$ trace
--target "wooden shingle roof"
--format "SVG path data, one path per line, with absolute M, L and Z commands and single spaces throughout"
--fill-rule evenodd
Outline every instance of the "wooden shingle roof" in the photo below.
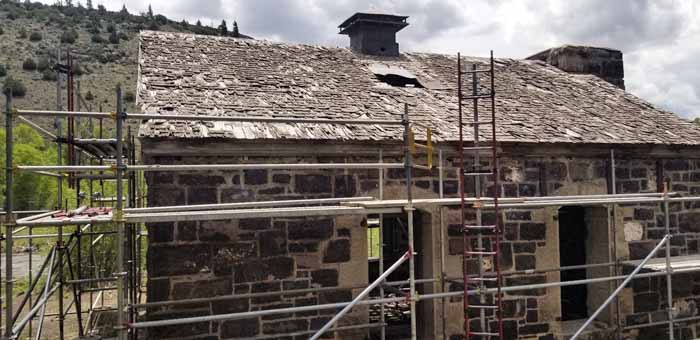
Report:
M 401 119 L 404 103 L 408 103 L 411 120 L 432 127 L 436 141 L 453 141 L 457 139 L 456 56 L 420 53 L 404 53 L 399 57 L 375 57 L 354 53 L 349 49 L 188 34 L 145 31 L 140 36 L 138 104 L 144 113 L 177 114 L 237 115 L 271 117 L 375 119 Z M 538 61 L 507 59 L 496 59 L 497 134 L 500 141 L 535 143 L 574 143 L 700 145 L 700 128 L 672 113 L 662 110 L 594 76 L 570 74 Z M 402 128 L 372 125 L 195 122 L 151 120 L 140 125 L 140 137 L 153 137 L 322 140 L 347 140 L 352 141 L 397 140 L 402 138 Z M 379 67 L 399 69 L 416 76 L 423 88 L 395 87 L 380 81 L 371 70 Z M 465 64 L 486 67 L 486 58 L 465 58 Z M 487 119 L 488 104 L 485 100 L 479 110 Z M 470 105 L 466 105 L 465 115 L 472 116 Z M 484 85 L 488 82 L 487 75 L 479 75 Z

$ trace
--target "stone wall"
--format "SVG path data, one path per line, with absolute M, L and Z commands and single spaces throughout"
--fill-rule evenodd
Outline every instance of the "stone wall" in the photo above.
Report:
M 501 161 L 501 191 L 505 197 L 521 197 L 607 193 L 610 181 L 608 160 L 604 158 L 574 158 L 552 157 L 522 159 L 503 157 Z M 501 269 L 505 271 L 553 268 L 559 266 L 557 207 L 533 209 L 510 209 L 501 213 L 505 230 L 500 259 Z M 539 339 L 568 338 L 560 322 L 560 297 L 558 288 L 525 290 L 504 294 L 504 338 Z M 619 159 L 616 163 L 617 193 L 655 192 L 665 176 L 671 180 L 671 189 L 683 195 L 696 194 L 700 189 L 700 161 Z M 613 219 L 616 231 L 617 256 L 621 260 L 636 260 L 645 257 L 664 236 L 664 218 L 661 204 L 619 204 Z M 665 278 L 637 279 L 621 296 L 623 323 L 629 325 L 664 320 L 666 311 Z M 671 252 L 673 256 L 698 254 L 700 211 L 694 203 L 670 204 L 671 231 L 673 235 Z M 684 317 L 697 315 L 696 301 L 700 296 L 700 274 L 692 273 L 674 276 L 673 292 L 676 315 Z M 458 209 L 444 208 L 448 223 L 446 234 L 449 240 L 447 266 L 450 276 L 461 275 L 462 234 L 460 229 Z M 504 281 L 506 286 L 544 283 L 559 280 L 558 273 L 507 276 Z M 657 339 L 666 327 L 660 327 L 646 328 L 644 332 L 632 331 L 627 333 L 640 339 Z M 453 338 L 460 338 L 462 323 L 457 319 L 450 317 L 448 322 Z M 449 315 L 460 315 L 462 308 L 461 298 L 449 301 Z M 680 327 L 679 334 L 694 336 L 694 327 Z M 484 224 L 493 223 L 495 216 L 485 213 Z M 448 288 L 453 291 L 462 290 L 462 284 L 452 283 Z M 468 266 L 475 272 L 477 264 L 475 259 L 468 261 Z M 473 330 L 479 330 L 478 319 L 473 319 Z M 612 322 L 612 314 L 602 321 Z M 487 182 L 485 190 L 493 190 Z
M 188 222 L 149 223 L 148 274 L 148 302 L 244 294 L 240 297 L 204 303 L 195 303 L 148 310 L 148 319 L 152 320 L 243 312 L 350 301 L 357 289 L 326 290 L 321 293 L 299 293 L 258 297 L 244 297 L 249 293 L 271 292 L 319 287 L 360 287 L 367 284 L 367 246 L 364 216 L 341 216 L 306 218 L 254 218 L 235 220 Z M 303 172 L 253 170 L 238 172 L 149 173 L 149 206 L 240 202 L 244 201 L 335 197 L 356 195 L 355 178 L 336 172 L 311 171 Z M 272 315 L 262 317 L 154 328 L 149 330 L 148 337 L 154 339 L 181 338 L 233 339 L 285 333 L 299 333 L 299 338 L 308 338 L 308 332 L 319 328 L 335 314 L 335 309 Z M 239 162 L 243 160 L 217 157 L 152 157 L 148 162 L 163 164 L 201 164 Z M 366 312 L 361 308 L 341 321 L 339 325 L 367 323 Z M 337 338 L 356 338 L 356 332 L 338 333 Z M 326 338 L 335 338 L 331 332 Z
M 367 285 L 366 234 L 361 216 L 332 219 L 260 219 L 218 222 L 182 223 L 149 226 L 149 301 L 309 287 Z M 151 174 L 149 178 L 149 205 L 189 204 L 279 199 L 367 196 L 378 197 L 379 175 L 377 170 L 261 171 L 217 173 Z M 610 166 L 607 156 L 520 156 L 525 153 L 512 152 L 500 157 L 501 192 L 507 197 L 523 197 L 588 194 L 606 194 L 610 189 Z M 557 207 L 532 209 L 511 209 L 501 213 L 505 231 L 500 262 L 504 271 L 553 268 L 559 265 Z M 545 339 L 564 338 L 560 314 L 560 291 L 557 287 L 505 293 L 503 330 L 507 339 Z M 617 193 L 656 192 L 665 176 L 671 179 L 671 190 L 687 195 L 700 192 L 700 161 L 628 157 L 643 153 L 624 152 L 616 162 Z M 423 243 L 415 247 L 421 253 L 424 272 L 417 277 L 440 277 L 441 232 L 445 240 L 445 274 L 449 277 L 461 276 L 462 236 L 459 223 L 459 208 L 417 207 L 425 213 Z M 610 253 L 614 244 L 619 260 L 640 259 L 664 236 L 663 214 L 659 204 L 623 205 L 609 211 L 615 232 L 610 238 Z M 234 334 L 268 334 L 315 329 L 335 311 L 241 320 L 156 330 L 155 337 L 179 334 L 225 338 Z M 333 293 L 285 296 L 280 299 L 245 299 L 221 305 L 216 303 L 149 311 L 149 318 L 171 318 L 175 316 L 204 315 L 346 300 L 359 291 L 341 290 Z M 631 324 L 662 319 L 664 307 L 663 278 L 638 280 L 621 295 L 623 323 Z M 462 327 L 462 303 L 459 297 L 445 302 L 446 316 L 441 318 L 441 300 L 420 300 L 418 309 L 428 314 L 418 316 L 428 325 L 421 330 L 422 338 L 442 338 L 443 322 L 447 338 L 459 339 Z M 674 204 L 671 208 L 673 255 L 698 254 L 700 211 L 692 204 Z M 162 156 L 146 158 L 153 163 L 167 163 L 376 162 L 376 156 L 357 156 L 332 157 L 179 157 Z M 691 276 L 674 281 L 674 304 L 680 316 L 696 315 L 695 300 L 700 297 L 700 277 Z M 414 198 L 435 198 L 440 190 L 437 171 L 413 170 Z M 386 200 L 405 197 L 405 172 L 401 169 L 384 170 L 384 191 Z M 559 281 L 559 273 L 511 275 L 504 280 L 507 286 Z M 444 171 L 443 189 L 446 197 L 457 197 L 459 190 L 456 168 Z M 359 309 L 344 323 L 366 323 L 366 310 Z M 662 325 L 639 334 L 639 339 L 664 332 Z M 441 291 L 441 283 L 420 287 L 424 293 Z M 446 283 L 445 290 L 462 290 L 460 283 Z M 600 320 L 610 322 L 614 313 L 609 309 Z M 358 334 L 336 335 L 352 339 L 363 338 Z M 487 213 L 483 223 L 492 222 L 496 216 Z M 466 192 L 473 192 L 474 182 L 466 182 Z M 397 156 L 383 158 L 385 162 L 401 161 Z M 446 157 L 446 164 L 459 165 L 452 157 Z M 488 181 L 483 187 L 485 193 L 494 189 Z M 476 270 L 476 260 L 468 260 L 469 268 Z M 693 328 L 685 327 L 680 332 L 693 332 Z M 693 282 L 692 288 L 679 285 Z

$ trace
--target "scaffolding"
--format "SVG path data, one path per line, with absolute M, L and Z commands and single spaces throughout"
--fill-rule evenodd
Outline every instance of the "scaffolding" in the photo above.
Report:
M 289 118 L 195 115 L 166 115 L 129 113 L 125 110 L 120 89 L 116 91 L 116 112 L 66 111 L 56 111 L 19 110 L 12 107 L 12 93 L 6 95 L 5 126 L 6 130 L 5 267 L 4 287 L 5 295 L 4 338 L 16 339 L 37 318 L 36 340 L 41 337 L 47 302 L 58 293 L 60 338 L 64 339 L 63 320 L 72 307 L 78 320 L 80 336 L 87 335 L 87 324 L 82 321 L 82 314 L 88 314 L 88 321 L 96 309 L 82 310 L 82 292 L 96 293 L 96 298 L 90 297 L 90 306 L 95 306 L 104 296 L 105 291 L 116 290 L 117 335 L 119 340 L 138 339 L 138 331 L 149 328 L 322 310 L 342 309 L 338 314 L 317 330 L 260 336 L 255 339 L 308 335 L 315 340 L 328 331 L 380 328 L 382 340 L 386 337 L 385 304 L 408 302 L 410 317 L 410 339 L 418 339 L 416 303 L 429 300 L 442 301 L 442 317 L 446 319 L 446 300 L 452 298 L 462 298 L 464 305 L 464 338 L 502 338 L 501 296 L 505 293 L 523 290 L 588 284 L 598 282 L 621 283 L 611 296 L 574 336 L 578 336 L 603 308 L 615 300 L 618 292 L 634 278 L 664 276 L 667 286 L 668 321 L 618 327 L 623 330 L 667 324 L 670 339 L 674 338 L 674 323 L 693 322 L 699 318 L 674 319 L 673 307 L 672 274 L 700 271 L 700 266 L 673 267 L 670 249 L 669 203 L 700 201 L 700 197 L 679 197 L 666 188 L 658 193 L 582 195 L 517 198 L 502 197 L 496 189 L 490 196 L 482 196 L 479 177 L 485 176 L 497 181 L 499 175 L 496 134 L 496 94 L 494 88 L 494 61 L 492 53 L 488 70 L 475 65 L 469 70 L 462 70 L 463 59 L 458 55 L 459 131 L 465 126 L 473 128 L 474 139 L 468 147 L 460 137 L 458 150 L 434 147 L 427 129 L 425 144 L 416 144 L 408 108 L 405 104 L 402 118 L 396 120 Z M 263 217 L 303 217 L 341 215 L 379 215 L 380 241 L 380 276 L 369 285 L 350 287 L 323 287 L 154 302 L 141 302 L 142 265 L 139 261 L 143 222 L 202 221 Z M 383 125 L 403 129 L 403 163 L 386 163 L 380 148 L 378 163 L 231 164 L 140 165 L 136 163 L 133 136 L 124 134 L 126 121 L 147 119 L 194 121 L 343 124 L 348 125 Z M 666 236 L 643 261 L 594 263 L 586 265 L 506 272 L 501 272 L 498 263 L 498 245 L 503 235 L 503 223 L 497 218 L 493 225 L 483 225 L 481 211 L 498 212 L 505 209 L 597 205 L 638 204 L 661 204 L 665 215 Z M 247 170 L 251 169 L 373 169 L 379 172 L 379 197 L 332 198 L 154 207 L 142 207 L 137 174 L 150 171 L 176 171 Z M 63 179 L 71 180 L 79 190 L 79 180 L 97 181 L 116 180 L 116 193 L 113 208 L 91 216 L 81 214 L 90 208 L 79 206 L 65 214 L 67 207 L 17 218 L 12 205 L 14 172 L 28 172 L 55 177 L 60 189 Z M 426 207 L 460 207 L 464 235 L 463 272 L 462 277 L 447 277 L 445 265 L 444 219 L 441 215 L 440 236 L 440 277 L 420 278 L 415 277 L 414 210 Z M 203 302 L 222 301 L 236 297 L 259 297 L 330 291 L 342 289 L 364 289 L 352 301 L 304 306 L 161 320 L 143 320 L 140 313 L 151 307 L 172 306 Z M 34 279 L 30 276 L 30 289 L 17 307 L 13 309 L 13 239 L 55 238 L 56 242 Z M 13 123 L 15 119 L 25 121 L 59 143 L 59 165 L 39 166 L 18 165 L 13 162 Z M 64 140 L 59 129 L 55 136 L 24 117 L 47 116 L 68 119 L 69 125 L 81 118 L 109 119 L 116 124 L 116 138 L 76 138 L 74 127 Z M 116 271 L 106 276 L 96 273 L 91 277 L 81 277 L 81 237 L 88 235 L 92 247 L 106 236 L 117 236 Z M 502 286 L 503 277 L 520 274 L 559 272 L 584 268 L 605 267 L 615 270 L 623 265 L 636 267 L 630 274 L 514 286 Z M 383 266 L 382 215 L 394 213 L 405 214 L 407 219 L 408 246 L 403 256 L 386 270 Z M 438 171 L 440 194 L 436 199 L 413 198 L 412 175 L 414 169 L 434 169 Z M 355 306 L 377 304 L 382 307 L 381 322 L 339 326 L 334 325 Z M 406 178 L 406 199 L 384 200 L 384 172 L 388 169 L 404 169 Z M 68 144 L 97 158 L 100 164 L 81 165 L 73 163 L 76 151 L 71 151 L 69 165 L 62 165 L 60 144 Z M 445 170 L 460 170 L 460 198 L 445 198 L 443 190 Z M 483 257 L 493 257 L 494 267 L 490 273 L 483 268 L 474 273 L 469 271 L 465 262 L 475 256 L 481 266 Z M 665 263 L 655 272 L 639 273 L 660 249 L 665 249 Z M 407 281 L 387 281 L 388 276 L 406 261 L 409 268 Z M 462 100 L 472 100 L 474 119 L 470 122 L 462 122 Z M 490 93 L 478 93 L 477 73 L 490 75 Z M 479 99 L 490 100 L 490 120 L 484 121 L 477 111 Z M 490 145 L 481 145 L 479 125 L 492 127 Z M 462 74 L 472 74 L 472 95 L 463 95 L 462 89 Z M 408 284 L 406 296 L 387 297 L 384 290 Z M 479 171 L 482 151 L 488 151 L 492 157 L 489 171 Z M 465 177 L 475 177 L 475 193 L 473 197 L 465 197 Z M 420 294 L 417 285 L 440 284 L 442 292 Z M 56 227 L 56 234 L 33 235 L 31 229 L 38 226 Z M 470 309 L 478 309 L 480 327 L 476 331 L 470 329 Z M 446 154 L 455 155 L 461 160 L 458 168 L 445 166 Z M 474 152 L 473 170 L 465 170 L 464 152 Z M 464 218 L 467 208 L 476 211 L 477 223 L 471 226 Z M 428 165 L 416 164 L 417 149 L 426 151 Z M 497 326 L 489 331 L 487 309 L 495 311 Z M 446 282 L 462 283 L 462 291 L 446 291 Z M 72 300 L 65 308 L 63 290 L 67 285 L 72 291 Z M 115 224 L 116 230 L 94 231 L 93 226 Z M 104 203 L 104 197 L 94 197 L 91 190 L 90 203 Z M 496 250 L 487 250 L 484 239 L 491 239 Z M 76 232 L 64 234 L 64 226 L 76 226 Z M 469 305 L 470 296 L 478 297 L 480 305 Z M 39 288 L 38 300 L 32 301 L 32 290 Z M 89 267 L 94 270 L 94 254 L 89 254 Z M 72 264 L 71 251 L 77 251 L 77 264 Z M 435 151 L 438 155 L 437 167 L 431 163 Z M 477 249 L 470 249 L 474 231 Z M 488 295 L 497 301 L 492 305 L 486 305 Z M 46 278 L 42 287 L 37 287 L 44 272 Z M 30 235 L 15 235 L 22 230 L 28 230 Z M 66 268 L 71 279 L 63 278 Z M 368 297 L 376 290 L 379 297 Z M 443 320 L 443 338 L 447 337 Z M 30 310 L 21 315 L 26 305 Z M 612 161 L 611 174 L 616 170 Z

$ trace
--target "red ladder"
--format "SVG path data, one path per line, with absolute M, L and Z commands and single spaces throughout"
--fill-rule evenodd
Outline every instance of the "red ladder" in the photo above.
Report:
M 458 88 L 459 136 L 458 150 L 460 165 L 461 223 L 463 236 L 464 329 L 465 339 L 503 339 L 502 318 L 502 279 L 499 262 L 500 242 L 503 231 L 500 219 L 498 199 L 500 194 L 498 173 L 495 104 L 494 69 L 493 51 L 487 68 L 479 67 L 474 63 L 469 71 L 463 69 L 461 57 L 458 53 Z M 465 179 L 474 180 L 474 203 L 467 203 L 465 199 Z M 492 205 L 495 219 L 487 224 L 483 223 L 484 202 Z M 479 100 L 490 100 L 490 117 L 479 117 Z M 473 106 L 473 120 L 463 120 L 463 107 L 470 102 Z M 464 126 L 472 127 L 473 137 L 469 146 L 465 146 Z M 486 195 L 492 196 L 482 196 L 482 186 L 487 178 L 492 178 L 493 187 Z M 490 89 L 485 92 L 479 86 L 480 76 L 489 78 Z M 476 258 L 478 271 L 474 273 L 469 273 L 468 262 Z M 478 304 L 470 304 L 468 290 L 477 292 Z M 475 212 L 475 224 L 467 224 L 467 211 Z M 471 314 L 478 314 L 478 328 L 473 330 L 470 322 L 475 318 Z M 471 88 L 470 94 L 464 94 L 465 77 Z M 470 155 L 472 162 L 468 168 L 465 162 L 465 153 Z M 488 288 L 496 288 L 496 294 L 487 293 Z M 488 161 L 490 156 L 489 165 L 482 165 L 482 161 Z M 492 266 L 485 265 L 489 259 Z M 494 313 L 496 318 L 490 318 Z

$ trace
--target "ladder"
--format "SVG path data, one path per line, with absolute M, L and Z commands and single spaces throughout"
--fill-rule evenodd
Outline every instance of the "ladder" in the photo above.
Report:
M 463 301 L 465 339 L 503 339 L 502 318 L 502 279 L 499 262 L 501 236 L 503 232 L 500 218 L 498 200 L 500 194 L 497 156 L 495 106 L 494 67 L 493 51 L 491 51 L 489 66 L 473 64 L 471 68 L 463 69 L 462 57 L 459 53 L 457 59 L 459 134 L 458 152 L 460 165 L 460 176 L 461 222 L 463 238 L 463 255 L 462 262 L 464 290 Z M 469 205 L 465 201 L 465 184 L 472 184 L 467 181 L 473 181 L 475 203 Z M 490 221 L 484 222 L 484 202 L 493 206 Z M 491 112 L 479 115 L 479 101 L 485 101 Z M 463 108 L 472 104 L 472 117 L 465 117 Z M 465 142 L 464 128 L 471 129 L 473 138 Z M 483 196 L 482 189 L 489 179 L 492 185 Z M 468 291 L 477 291 L 470 302 Z M 486 86 L 480 86 L 480 78 L 486 78 Z M 495 294 L 487 293 L 487 289 L 497 289 Z

